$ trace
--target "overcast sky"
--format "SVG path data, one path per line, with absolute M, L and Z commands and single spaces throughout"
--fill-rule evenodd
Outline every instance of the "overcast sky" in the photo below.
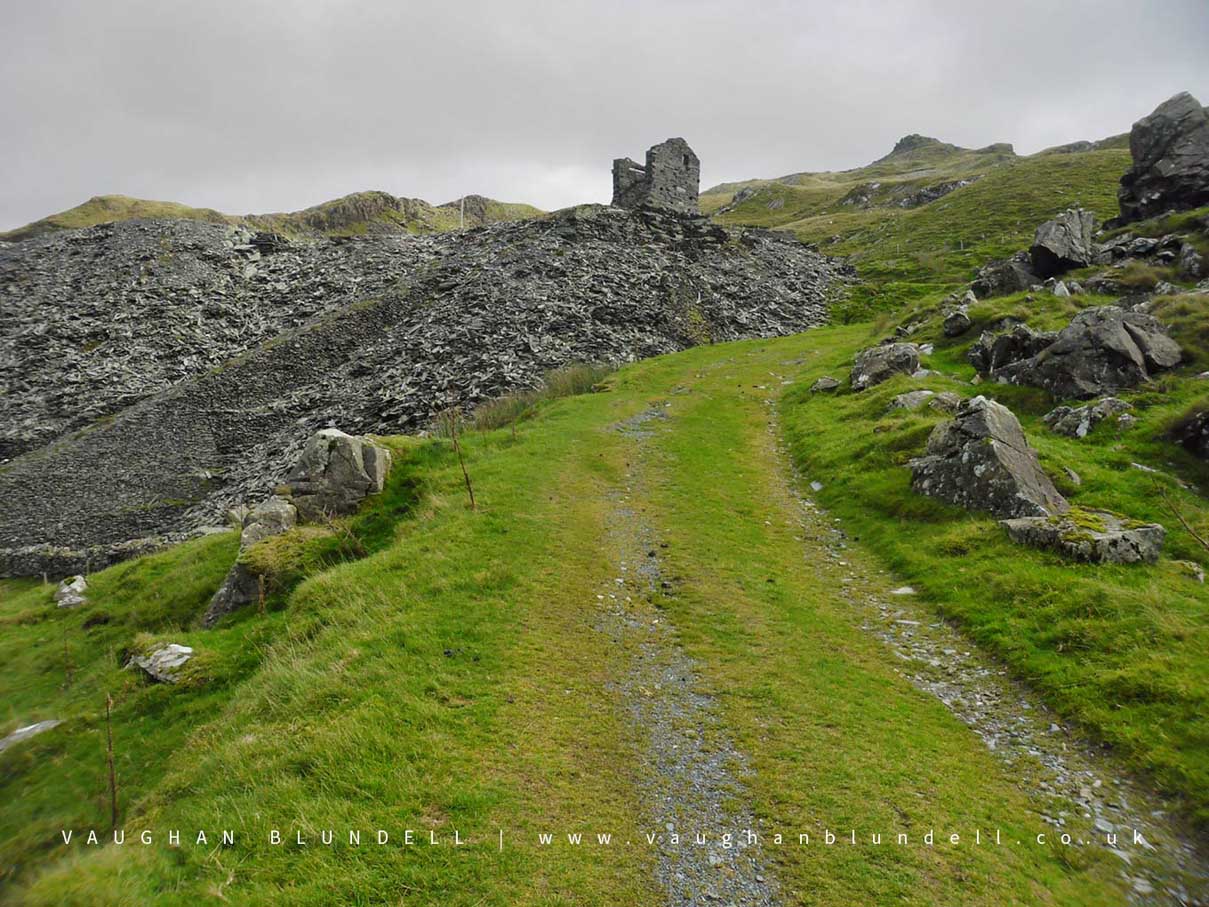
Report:
M 640 156 L 649 145 L 675 134 L 685 137 L 701 157 L 703 187 L 725 180 L 859 166 L 888 152 L 896 138 L 915 131 L 973 148 L 1005 140 L 1023 154 L 1063 142 L 1120 133 L 1174 92 L 1188 89 L 1209 105 L 1209 2 L 1205 0 L 798 0 L 794 2 L 499 0 L 492 2 L 339 0 L 3 0 L 0 36 L 0 229 L 11 228 L 100 194 L 117 193 L 245 213 L 292 210 L 371 187 L 440 203 L 470 192 L 552 208 L 585 201 L 609 201 L 611 158 Z

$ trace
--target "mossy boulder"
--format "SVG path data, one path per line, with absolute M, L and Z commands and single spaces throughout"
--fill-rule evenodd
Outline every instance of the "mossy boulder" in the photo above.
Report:
M 1165 537 L 1165 529 L 1161 525 L 1130 520 L 1110 512 L 1073 508 L 1064 514 L 1045 517 L 1028 517 L 1006 520 L 1001 523 L 1013 541 L 1034 547 L 1056 550 L 1074 559 L 1094 563 L 1156 563 Z

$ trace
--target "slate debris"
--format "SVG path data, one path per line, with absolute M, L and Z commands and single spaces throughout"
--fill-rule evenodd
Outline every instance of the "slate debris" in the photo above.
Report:
M 0 423 L 6 457 L 21 453 L 0 472 L 0 574 L 37 575 L 50 562 L 57 573 L 99 568 L 133 549 L 148 550 L 222 520 L 222 514 L 282 480 L 310 434 L 333 425 L 356 435 L 417 432 L 450 405 L 464 408 L 539 383 L 542 373 L 581 361 L 619 364 L 704 343 L 791 334 L 825 322 L 830 291 L 855 273 L 784 233 L 719 227 L 697 217 L 585 205 L 539 219 L 432 236 L 368 236 L 342 240 L 254 244 L 251 231 L 195 222 L 132 221 L 41 237 L 0 249 L 0 294 L 7 316 L 0 331 Z

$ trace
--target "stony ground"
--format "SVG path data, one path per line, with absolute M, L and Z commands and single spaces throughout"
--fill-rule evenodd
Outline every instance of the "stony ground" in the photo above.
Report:
M 393 528 L 390 548 L 303 582 L 280 611 L 242 616 L 213 630 L 172 630 L 172 641 L 192 646 L 214 674 L 195 688 L 122 687 L 112 658 L 86 645 L 88 609 L 61 615 L 32 586 L 9 606 L 8 689 L 29 716 L 63 718 L 64 724 L 20 744 L 0 819 L 19 829 L 38 821 L 86 826 L 96 808 L 87 794 L 100 739 L 89 709 L 93 684 L 121 689 L 116 720 L 130 821 L 185 829 L 229 816 L 241 837 L 236 848 L 96 850 L 58 861 L 40 839 L 14 835 L 7 860 L 49 860 L 48 873 L 23 876 L 23 904 L 120 904 L 171 879 L 178 901 L 219 890 L 232 902 L 357 903 L 356 892 L 332 889 L 330 879 L 347 878 L 384 898 L 423 897 L 457 905 L 684 904 L 1204 904 L 1202 860 L 1179 825 L 1106 754 L 1090 749 L 884 568 L 811 498 L 828 475 L 792 476 L 777 448 L 776 400 L 819 355 L 809 335 L 696 349 L 625 368 L 607 392 L 563 400 L 517 428 L 464 438 L 479 509 L 469 509 L 458 461 L 426 445 L 425 505 Z M 410 821 L 482 843 L 461 850 L 364 848 L 265 849 L 263 817 L 281 815 L 315 829 Z M 80 659 L 96 653 L 69 690 L 44 679 L 67 639 Z M 95 575 L 96 596 L 127 594 L 138 564 Z M 720 835 L 756 829 L 759 845 L 727 848 Z M 250 648 L 261 661 L 228 663 L 216 654 Z M 140 778 L 133 757 L 170 767 Z M 1098 839 L 1110 824 L 1121 836 L 1113 847 Z M 907 846 L 868 838 L 908 833 Z M 591 846 L 560 840 L 582 829 Z M 118 621 L 102 630 L 121 642 Z M 190 740 L 179 751 L 156 742 Z M 21 812 L 33 797 L 38 820 Z M 62 623 L 50 633 L 39 613 Z M 539 845 L 541 830 L 561 839 Z
M 6 315 L 0 337 L 0 416 L 9 455 L 25 453 L 0 472 L 0 491 L 10 502 L 0 521 L 0 548 L 23 552 L 0 562 L 0 572 L 36 574 L 46 569 L 30 547 L 99 548 L 75 559 L 97 567 L 121 543 L 222 522 L 223 511 L 247 496 L 264 496 L 313 430 L 333 425 L 349 432 L 408 433 L 425 428 L 438 410 L 470 407 L 510 391 L 536 385 L 544 373 L 575 362 L 624 363 L 704 343 L 791 333 L 824 322 L 828 295 L 849 275 L 846 267 L 783 235 L 754 230 L 729 231 L 706 222 L 590 206 L 535 220 L 434 237 L 381 237 L 259 248 L 235 228 L 184 222 L 130 222 L 34 239 L 0 250 L 0 287 Z M 56 563 L 50 573 L 79 569 Z

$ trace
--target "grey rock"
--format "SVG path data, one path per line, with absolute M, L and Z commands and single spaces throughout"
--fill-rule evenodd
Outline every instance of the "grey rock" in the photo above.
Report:
M 1000 332 L 984 331 L 967 352 L 967 359 L 981 375 L 987 375 L 1012 363 L 1034 356 L 1052 344 L 1057 338 L 1057 332 L 1035 331 L 1023 323 L 1011 324 L 1008 330 Z
M 1033 272 L 1028 255 L 1023 252 L 1010 259 L 992 261 L 980 269 L 970 288 L 973 293 L 980 299 L 1024 291 L 1040 282 L 1038 275 Z
M 931 409 L 951 414 L 955 413 L 959 407 L 963 398 L 954 392 L 939 392 L 928 404 Z
M 242 607 L 259 601 L 262 587 L 262 578 L 253 572 L 243 563 L 237 560 L 227 574 L 211 599 L 201 621 L 203 627 L 209 629 L 216 625 L 222 617 Z
M 203 627 L 211 628 L 224 616 L 243 606 L 259 601 L 262 591 L 262 579 L 238 558 L 211 599 L 201 621 Z M 288 531 L 297 523 L 298 511 L 294 504 L 280 496 L 273 496 L 250 509 L 242 507 L 246 514 L 243 518 L 240 539 L 240 553 L 266 538 Z
M 1125 286 L 1115 279 L 1104 275 L 1095 275 L 1086 279 L 1083 284 L 1084 288 L 1090 293 L 1109 296 L 1120 296 L 1126 292 Z
M 1138 386 L 1156 372 L 1176 366 L 1182 357 L 1180 348 L 1156 319 L 1142 312 L 1126 311 L 1115 305 L 1082 310 L 1058 335 L 1053 343 L 1034 356 L 992 369 L 991 375 L 996 381 L 1044 387 L 1059 398 L 1088 398 Z
M 1131 167 L 1122 178 L 1118 192 L 1120 212 L 1119 223 L 1125 223 L 1148 218 L 1173 210 L 1189 209 L 1209 204 L 1209 112 L 1190 94 L 1183 92 L 1165 101 L 1152 113 L 1134 124 L 1130 134 Z
M 964 305 L 947 314 L 943 322 L 943 332 L 946 337 L 957 337 L 969 330 L 973 324 Z
M 52 729 L 64 722 L 58 719 L 39 721 L 29 726 L 20 727 L 11 733 L 0 739 L 0 753 L 15 745 L 36 735 Z
M 1165 529 L 1160 524 L 1138 524 L 1108 512 L 1080 510 L 1060 515 L 1009 519 L 1001 522 L 1014 542 L 1034 547 L 1052 549 L 1078 560 L 1095 563 L 1156 563 L 1165 537 Z
M 1056 297 L 1063 298 L 1069 298 L 1072 294 L 1064 282 L 1059 280 L 1055 282 L 1051 290 L 1052 294 Z
M 351 436 L 337 429 L 323 429 L 309 439 L 298 462 L 288 476 L 286 484 L 292 501 L 303 521 L 312 522 L 354 512 L 365 496 L 382 491 L 390 465 L 390 452 L 364 438 Z
M 1094 257 L 1094 215 L 1082 208 L 1072 208 L 1038 227 L 1030 251 L 1032 270 L 1041 277 L 1049 277 L 1092 264 Z
M 1206 269 L 1204 258 L 1194 247 L 1188 244 L 1183 244 L 1181 248 L 1178 263 L 1178 275 L 1181 280 L 1195 281 L 1209 273 Z
M 1171 562 L 1177 566 L 1192 579 L 1197 582 L 1203 584 L 1205 581 L 1205 570 L 1201 565 L 1193 561 L 1181 560 L 1176 560 Z
M 509 392 L 535 387 L 548 371 L 583 362 L 619 364 L 711 342 L 785 335 L 826 323 L 830 290 L 855 275 L 851 267 L 774 230 L 722 228 L 703 219 L 647 209 L 632 211 L 584 205 L 535 220 L 422 236 L 380 234 L 292 243 L 247 267 L 251 232 L 193 221 L 130 221 L 40 236 L 0 249 L 0 459 L 12 458 L 0 472 L 0 572 L 11 576 L 86 572 L 181 539 L 199 527 L 222 523 L 228 509 L 283 480 L 307 438 L 334 424 L 353 434 L 415 433 L 427 427 L 436 412 L 456 405 L 466 410 Z
M 896 374 L 912 374 L 919 369 L 919 348 L 913 343 L 889 343 L 866 349 L 857 354 L 850 378 L 851 385 L 856 390 L 862 390 L 885 381 Z
M 840 385 L 840 381 L 830 376 L 821 376 L 811 385 L 810 390 L 813 393 L 835 391 Z
M 1209 460 L 1209 408 L 1195 413 L 1181 420 L 1171 432 L 1171 436 L 1182 445 L 1191 453 L 1201 459 Z
M 893 411 L 898 409 L 911 410 L 919 409 L 936 394 L 930 390 L 922 389 L 908 392 L 895 396 L 889 404 L 889 410 Z
M 297 523 L 298 511 L 294 504 L 282 497 L 275 495 L 251 508 L 243 524 L 240 539 L 240 549 L 248 548 L 265 538 L 287 531 Z
M 985 511 L 999 517 L 1044 516 L 1065 512 L 1069 505 L 1040 467 L 1036 454 L 1029 445 L 1014 414 L 1005 406 L 981 396 L 963 402 L 958 408 L 955 420 L 938 424 L 929 438 L 925 457 L 910 460 L 914 491 L 972 510 Z
M 1078 407 L 1060 406 L 1052 410 L 1043 417 L 1045 422 L 1054 432 L 1073 438 L 1083 438 L 1101 421 L 1112 416 L 1120 416 L 1132 408 L 1131 404 L 1114 397 L 1108 397 L 1101 400 Z
M 180 669 L 193 657 L 194 651 L 191 647 L 170 643 L 156 648 L 142 655 L 131 657 L 130 664 L 141 669 L 156 682 L 171 683 L 178 682 Z
M 61 581 L 54 595 L 58 608 L 73 608 L 87 603 L 86 593 L 87 589 L 87 582 L 84 575 L 75 575 Z

